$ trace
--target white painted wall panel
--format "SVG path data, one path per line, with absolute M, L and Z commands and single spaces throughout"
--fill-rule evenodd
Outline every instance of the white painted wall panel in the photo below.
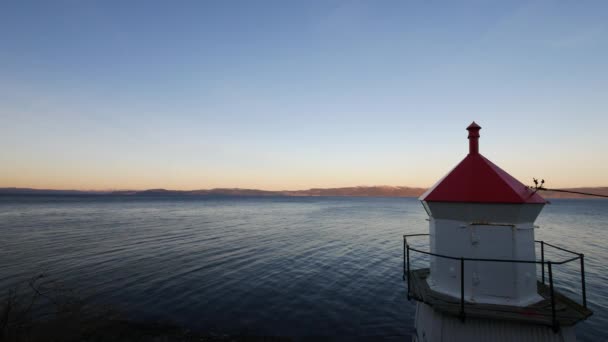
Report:
M 430 248 L 433 253 L 460 258 L 535 260 L 535 248 L 533 222 L 543 206 L 535 205 L 493 204 L 431 203 L 427 205 L 431 216 L 429 220 Z M 525 306 L 541 299 L 536 290 L 536 265 L 511 263 L 472 261 L 466 261 L 464 271 L 465 300 L 475 302 Z M 460 261 L 431 256 L 431 272 L 428 282 L 432 289 L 456 297 L 460 297 L 461 286 L 460 275 Z M 493 214 L 500 218 L 500 223 L 488 220 Z

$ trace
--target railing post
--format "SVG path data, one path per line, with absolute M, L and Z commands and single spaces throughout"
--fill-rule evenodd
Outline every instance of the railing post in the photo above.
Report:
M 585 277 L 584 258 L 584 254 L 581 253 L 579 256 L 580 256 L 581 277 L 582 287 L 583 305 L 586 309 L 587 308 L 586 291 Z
M 463 323 L 465 319 L 464 302 L 464 259 L 462 256 L 460 259 L 460 267 L 461 293 L 460 314 L 460 318 Z
M 406 251 L 407 269 L 407 298 L 409 301 L 410 297 L 410 258 L 409 256 L 410 252 L 409 245 L 406 245 Z
M 405 280 L 406 274 L 406 247 L 407 245 L 406 238 L 404 235 L 403 240 L 403 275 L 402 279 Z
M 551 261 L 547 261 L 548 266 L 548 270 L 550 286 L 551 305 L 552 315 L 552 327 L 554 332 L 556 332 L 559 330 L 558 325 L 556 318 L 555 304 L 554 287 L 552 273 L 552 265 Z
M 544 253 L 544 241 L 541 241 L 541 256 L 542 274 L 542 283 L 545 284 L 545 270 Z

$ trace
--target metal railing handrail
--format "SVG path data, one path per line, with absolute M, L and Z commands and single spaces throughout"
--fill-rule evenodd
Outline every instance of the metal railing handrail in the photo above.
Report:
M 456 257 L 445 255 L 438 254 L 420 250 L 410 247 L 409 249 L 413 251 L 428 255 L 435 256 L 448 259 L 457 260 L 473 261 L 494 262 L 500 262 L 523 263 L 527 263 L 542 264 L 544 261 L 534 260 L 529 260 L 507 259 L 502 259 L 480 258 Z M 555 265 L 559 265 L 563 264 L 579 259 L 580 255 L 575 257 L 567 259 L 557 262 L 550 262 Z M 546 264 L 550 261 L 545 261 Z
M 562 251 L 577 255 L 580 255 L 580 253 L 575 252 L 549 243 L 545 242 L 542 240 L 535 240 L 536 243 L 541 243 L 549 246 Z
M 500 262 L 538 264 L 542 264 L 542 283 L 545 284 L 545 264 L 547 264 L 549 278 L 552 319 L 552 323 L 554 331 L 559 330 L 558 322 L 556 318 L 553 273 L 552 271 L 553 265 L 562 265 L 580 259 L 581 281 L 583 306 L 587 308 L 585 279 L 584 258 L 584 254 L 575 252 L 540 240 L 535 240 L 535 243 L 541 243 L 541 260 L 494 259 L 459 257 L 445 255 L 424 251 L 411 247 L 407 241 L 407 237 L 413 237 L 428 236 L 431 234 L 420 234 L 409 234 L 403 235 L 404 243 L 404 252 L 403 279 L 407 278 L 407 293 L 408 301 L 410 298 L 410 251 L 428 255 L 447 259 L 460 261 L 461 284 L 460 313 L 461 318 L 464 322 L 465 317 L 464 302 L 464 273 L 465 261 Z M 544 250 L 545 245 L 577 256 L 560 261 L 545 261 Z

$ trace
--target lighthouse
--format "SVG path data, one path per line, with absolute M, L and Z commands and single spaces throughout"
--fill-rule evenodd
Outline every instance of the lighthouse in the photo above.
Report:
M 416 300 L 415 341 L 575 341 L 574 325 L 593 314 L 587 307 L 584 272 L 584 255 L 544 241 L 535 240 L 535 220 L 548 202 L 534 190 L 529 188 L 479 153 L 480 126 L 474 122 L 468 126 L 468 154 L 459 164 L 419 198 L 429 217 L 428 234 L 404 235 L 404 277 L 407 281 L 407 297 Z M 555 284 L 558 280 L 554 269 L 566 263 L 580 265 L 580 298 L 572 299 L 558 293 Z M 427 237 L 429 249 L 413 248 L 410 241 Z M 560 252 L 560 259 L 552 260 L 545 259 L 545 249 L 554 248 Z M 428 260 L 428 264 L 421 265 L 420 260 Z

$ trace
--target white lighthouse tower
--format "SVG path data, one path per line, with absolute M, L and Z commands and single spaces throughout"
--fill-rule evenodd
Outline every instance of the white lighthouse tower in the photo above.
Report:
M 404 272 L 408 285 L 408 298 L 417 299 L 415 340 L 428 342 L 443 341 L 575 341 L 574 324 L 592 314 L 587 308 L 584 284 L 584 255 L 564 249 L 565 258 L 553 261 L 544 260 L 544 248 L 557 247 L 534 238 L 534 222 L 547 202 L 541 196 L 518 181 L 479 153 L 479 126 L 474 122 L 468 127 L 469 153 L 454 169 L 419 198 L 429 216 L 429 234 L 417 234 L 404 236 Z M 553 286 L 555 276 L 552 271 L 554 265 L 580 260 L 583 306 L 558 293 Z M 408 240 L 421 235 L 428 235 L 430 251 L 411 248 Z M 430 254 L 430 267 L 415 269 L 411 262 L 415 255 Z M 542 281 L 537 281 L 537 264 L 541 275 Z M 542 251 L 540 256 L 535 255 L 537 244 Z

